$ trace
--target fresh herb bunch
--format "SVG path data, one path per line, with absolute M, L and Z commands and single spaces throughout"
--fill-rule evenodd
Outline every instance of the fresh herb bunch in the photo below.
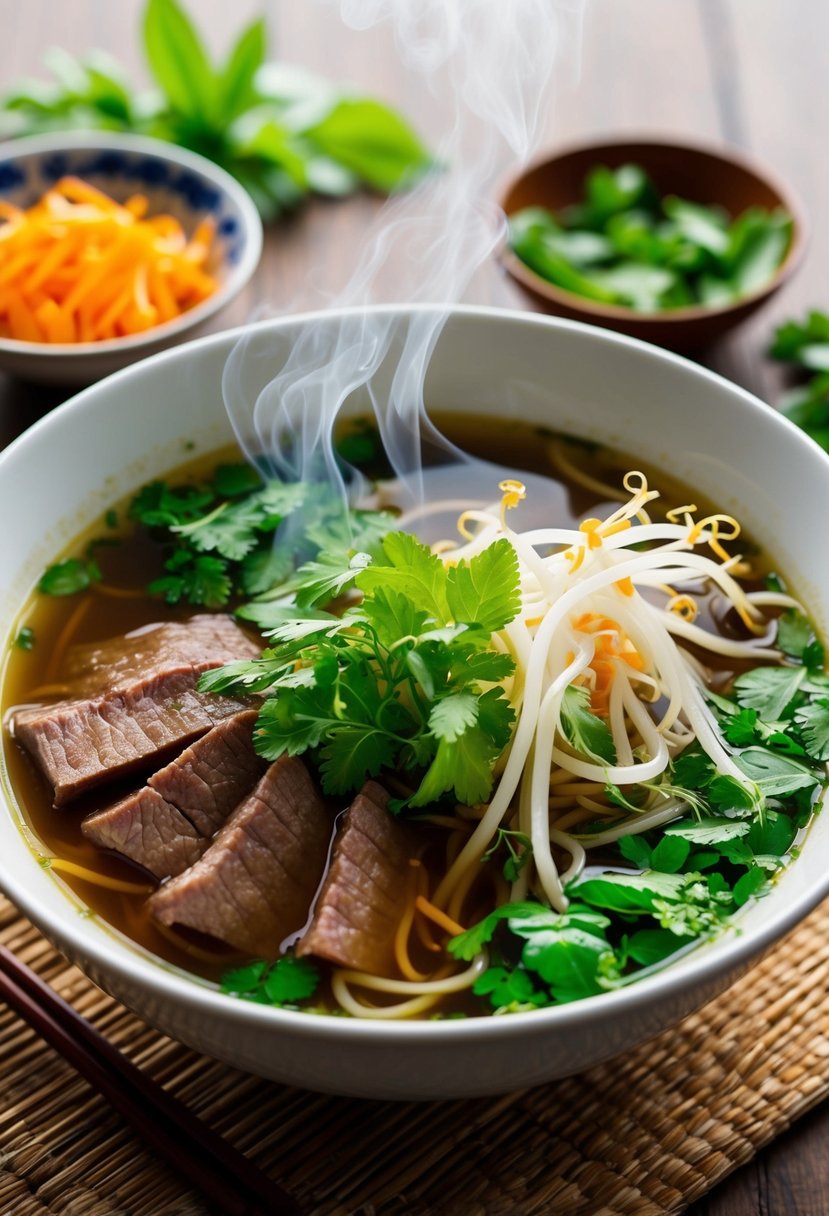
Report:
M 383 541 L 381 558 L 353 550 L 337 569 L 332 562 L 310 563 L 298 571 L 293 598 L 276 605 L 284 620 L 271 631 L 271 644 L 256 661 L 236 662 L 202 675 L 200 690 L 267 694 L 255 731 L 255 749 L 269 760 L 317 749 L 322 786 L 329 793 L 349 793 L 386 768 L 411 774 L 416 787 L 407 804 L 415 808 L 435 802 L 447 793 L 466 804 L 482 803 L 490 794 L 495 764 L 509 740 L 515 713 L 499 684 L 514 672 L 513 659 L 491 647 L 491 635 L 505 627 L 521 608 L 517 555 L 506 538 L 495 542 L 471 560 L 449 567 L 406 532 L 391 532 Z M 338 617 L 324 610 L 323 605 L 354 589 L 362 598 Z
M 825 450 L 829 451 L 829 314 L 814 310 L 801 322 L 789 321 L 777 328 L 769 353 L 771 357 L 791 365 L 805 380 L 785 395 L 780 403 L 781 411 L 793 422 L 799 426 Z
M 182 602 L 213 609 L 223 607 L 236 597 L 266 597 L 239 607 L 238 614 L 263 627 L 281 619 L 281 608 L 268 600 L 275 586 L 283 599 L 295 583 L 287 581 L 300 561 L 314 557 L 314 564 L 298 574 L 300 581 L 348 563 L 354 545 L 372 552 L 379 540 L 393 525 L 393 516 L 380 512 L 352 511 L 346 521 L 340 499 L 303 483 L 264 482 L 250 465 L 219 465 L 209 484 L 175 487 L 159 480 L 144 487 L 132 501 L 128 513 L 166 547 L 163 575 L 148 585 L 148 594 L 162 596 L 170 605 Z M 301 509 L 302 528 L 285 530 L 278 546 L 274 547 L 274 533 Z
M 732 303 L 762 288 L 772 277 L 785 256 L 791 240 L 792 220 L 786 212 L 751 208 L 732 221 L 722 209 L 668 196 L 662 198 L 642 168 L 628 163 L 614 170 L 599 166 L 586 177 L 584 200 L 556 215 L 540 207 L 530 207 L 513 214 L 509 225 L 512 250 L 536 273 L 561 288 L 600 303 L 623 306 L 640 312 L 653 312 L 698 305 L 717 307 Z
M 5 137 L 70 127 L 139 132 L 191 149 L 225 167 L 251 193 L 264 219 L 270 220 L 299 203 L 310 191 L 336 196 L 349 194 L 364 184 L 384 192 L 407 186 L 430 165 L 429 153 L 403 116 L 376 99 L 344 95 L 331 84 L 297 68 L 268 62 L 265 20 L 256 20 L 242 33 L 223 64 L 214 65 L 192 21 L 176 0 L 147 0 L 143 22 L 144 51 L 157 90 L 147 93 L 133 91 L 117 61 L 97 51 L 80 60 L 56 48 L 45 59 L 55 78 L 52 82 L 25 80 L 6 93 L 0 104 L 0 131 Z
M 625 985 L 681 950 L 721 932 L 735 912 L 767 886 L 792 853 L 794 841 L 826 783 L 829 754 L 829 676 L 823 671 L 824 652 L 807 617 L 792 609 L 779 619 L 777 644 L 789 661 L 781 666 L 758 667 L 735 678 L 727 696 L 706 692 L 724 737 L 745 777 L 745 784 L 718 774 L 699 744 L 685 750 L 660 782 L 622 789 L 609 784 L 605 789 L 611 801 L 638 815 L 648 794 L 683 800 L 691 812 L 659 829 L 622 837 L 617 844 L 631 871 L 589 872 L 568 885 L 569 908 L 562 914 L 534 901 L 506 904 L 449 943 L 450 954 L 469 961 L 486 946 L 490 963 L 472 990 L 502 1013 L 568 1002 Z M 564 712 L 563 723 L 571 744 L 582 754 L 614 760 L 607 750 L 608 728 L 578 699 Z M 527 842 L 520 842 L 520 852 L 499 838 L 508 851 L 504 869 L 511 882 L 529 858 Z

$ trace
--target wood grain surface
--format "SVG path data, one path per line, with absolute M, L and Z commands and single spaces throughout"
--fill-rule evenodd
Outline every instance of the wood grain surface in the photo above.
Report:
M 829 45 L 829 5 L 809 0 L 594 0 L 586 11 L 581 44 L 551 95 L 545 118 L 545 147 L 587 136 L 642 134 L 683 135 L 736 144 L 769 163 L 800 196 L 811 221 L 811 245 L 803 270 L 763 313 L 703 358 L 705 363 L 772 402 L 781 390 L 781 374 L 763 355 L 774 324 L 811 306 L 829 308 L 829 237 L 821 220 L 829 208 L 829 160 L 825 148 L 826 119 L 829 114 L 826 50 Z M 314 202 L 267 233 L 263 263 L 251 286 L 222 318 L 222 327 L 276 312 L 319 306 L 348 278 L 370 220 L 381 202 L 362 194 L 345 202 Z M 387 29 L 361 35 L 344 30 L 331 0 L 305 0 L 301 3 L 265 5 L 275 54 L 394 101 L 416 120 L 427 141 L 439 138 L 443 116 L 418 81 L 401 70 Z M 79 53 L 95 45 L 119 56 L 136 79 L 144 79 L 138 36 L 141 0 L 0 0 L 0 90 L 22 75 L 37 73 L 43 51 L 54 44 Z M 820 1107 L 692 1210 L 692 1216 L 820 1216 L 829 1212 L 829 1107 Z M 68 394 L 13 382 L 0 374 L 0 442 L 6 443 Z M 253 0 L 192 0 L 213 50 L 224 49 L 236 29 L 264 7 Z M 476 279 L 470 300 L 523 309 L 527 302 L 494 266 Z

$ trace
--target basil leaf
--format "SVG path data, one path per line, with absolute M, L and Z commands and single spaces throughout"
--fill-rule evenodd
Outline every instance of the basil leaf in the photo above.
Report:
M 148 0 L 144 18 L 144 42 L 148 61 L 156 81 L 173 109 L 203 128 L 216 116 L 218 99 L 216 75 L 194 26 L 176 0 Z
M 321 151 L 355 174 L 366 183 L 386 193 L 408 184 L 432 164 L 428 152 L 406 120 L 394 110 L 377 100 L 365 99 L 344 99 L 336 103 L 324 118 L 302 132 Z

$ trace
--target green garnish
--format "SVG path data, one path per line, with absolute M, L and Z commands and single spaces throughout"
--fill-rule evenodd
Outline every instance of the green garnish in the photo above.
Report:
M 561 914 L 533 901 L 504 905 L 448 944 L 454 957 L 469 961 L 486 947 L 490 963 L 473 988 L 501 1013 L 572 1001 L 630 983 L 645 968 L 661 965 L 679 950 L 721 933 L 738 909 L 763 890 L 792 855 L 796 833 L 809 818 L 815 799 L 826 783 L 826 762 L 829 757 L 829 676 L 808 660 L 815 638 L 811 623 L 799 613 L 788 613 L 779 623 L 787 649 L 800 652 L 807 660 L 799 665 L 759 667 L 733 680 L 728 694 L 705 694 L 746 781 L 719 774 L 698 743 L 690 744 L 659 780 L 621 789 L 609 782 L 605 791 L 610 800 L 630 812 L 633 829 L 645 796 L 655 793 L 685 801 L 689 812 L 664 827 L 618 839 L 619 854 L 633 869 L 628 872 L 590 870 L 566 888 L 570 906 Z M 597 745 L 580 736 L 580 748 L 594 752 Z M 580 697 L 576 707 L 588 715 Z
M 35 633 L 30 626 L 24 626 L 20 628 L 13 644 L 18 648 L 25 651 L 30 651 L 34 648 L 36 641 Z
M 221 978 L 220 991 L 259 1003 L 277 1007 L 294 1007 L 313 996 L 318 988 L 320 977 L 317 969 L 310 961 L 287 954 L 274 962 L 257 960 L 225 973 Z
M 305 601 L 316 578 L 321 597 L 331 600 L 336 593 L 338 573 L 348 565 L 354 545 L 371 551 L 392 524 L 392 517 L 382 512 L 352 512 L 346 524 L 341 503 L 335 496 L 302 483 L 265 482 L 249 465 L 221 465 L 208 485 L 173 487 L 164 482 L 153 482 L 142 489 L 129 506 L 130 517 L 151 530 L 155 538 L 167 546 L 163 575 L 148 585 L 148 592 L 172 604 L 183 602 L 215 609 L 227 605 L 234 596 L 258 598 L 238 609 L 239 614 L 264 629 L 280 623 L 283 606 L 268 599 L 276 587 L 280 600 L 301 583 L 307 592 Z M 275 531 L 297 510 L 302 509 L 303 529 L 281 539 L 278 549 L 273 544 Z M 293 568 L 307 558 L 297 584 Z
M 673 197 L 660 198 L 652 181 L 638 165 L 624 165 L 615 170 L 597 166 L 586 178 L 584 200 L 556 215 L 538 206 L 524 209 L 510 217 L 510 238 L 513 251 L 534 271 L 562 289 L 595 301 L 647 313 L 699 305 L 714 307 L 728 305 L 765 287 L 783 260 L 791 241 L 792 221 L 788 213 L 752 208 L 733 220 L 720 209 Z
M 44 57 L 55 81 L 25 80 L 6 92 L 0 107 L 0 127 L 4 137 L 71 128 L 139 132 L 191 149 L 225 167 L 249 191 L 265 220 L 294 207 L 311 192 L 334 196 L 348 195 L 364 184 L 386 193 L 407 185 L 431 166 L 430 155 L 409 124 L 394 110 L 376 99 L 344 95 L 328 82 L 294 66 L 267 62 L 267 30 L 261 17 L 244 29 L 222 64 L 214 64 L 193 22 L 176 0 L 147 0 L 142 25 L 145 57 L 156 89 L 150 93 L 134 91 L 118 61 L 98 51 L 79 59 L 57 48 Z
M 61 597 L 76 594 L 89 588 L 91 584 L 101 578 L 100 570 L 96 562 L 90 559 L 69 558 L 50 566 L 45 570 L 36 587 L 43 594 Z
M 426 806 L 448 793 L 468 805 L 484 801 L 491 792 L 493 765 L 510 738 L 515 713 L 500 688 L 484 688 L 512 674 L 513 660 L 490 647 L 491 635 L 510 622 L 521 607 L 517 558 L 511 543 L 502 538 L 471 559 L 449 567 L 406 532 L 390 532 L 376 558 L 354 553 L 343 567 L 320 580 L 316 563 L 297 572 L 297 589 L 286 619 L 271 631 L 271 643 L 259 660 L 233 663 L 203 675 L 200 690 L 268 693 L 255 729 L 256 750 L 269 760 L 317 749 L 323 789 L 330 793 L 349 793 L 386 767 L 411 774 L 416 788 L 407 805 Z M 313 606 L 351 587 L 363 597 L 338 618 Z
M 769 353 L 772 358 L 791 364 L 795 371 L 805 378 L 804 382 L 785 394 L 780 403 L 781 412 L 802 429 L 823 448 L 829 452 L 829 314 L 815 310 L 808 314 L 803 322 L 789 321 L 777 328 Z

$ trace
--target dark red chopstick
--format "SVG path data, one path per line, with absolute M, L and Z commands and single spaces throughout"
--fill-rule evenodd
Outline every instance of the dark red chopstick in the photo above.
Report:
M 0 996 L 103 1095 L 160 1158 L 203 1194 L 210 1207 L 225 1216 L 301 1216 L 296 1201 L 218 1134 L 196 1117 L 184 1104 L 143 1073 L 36 974 L 0 944 Z

